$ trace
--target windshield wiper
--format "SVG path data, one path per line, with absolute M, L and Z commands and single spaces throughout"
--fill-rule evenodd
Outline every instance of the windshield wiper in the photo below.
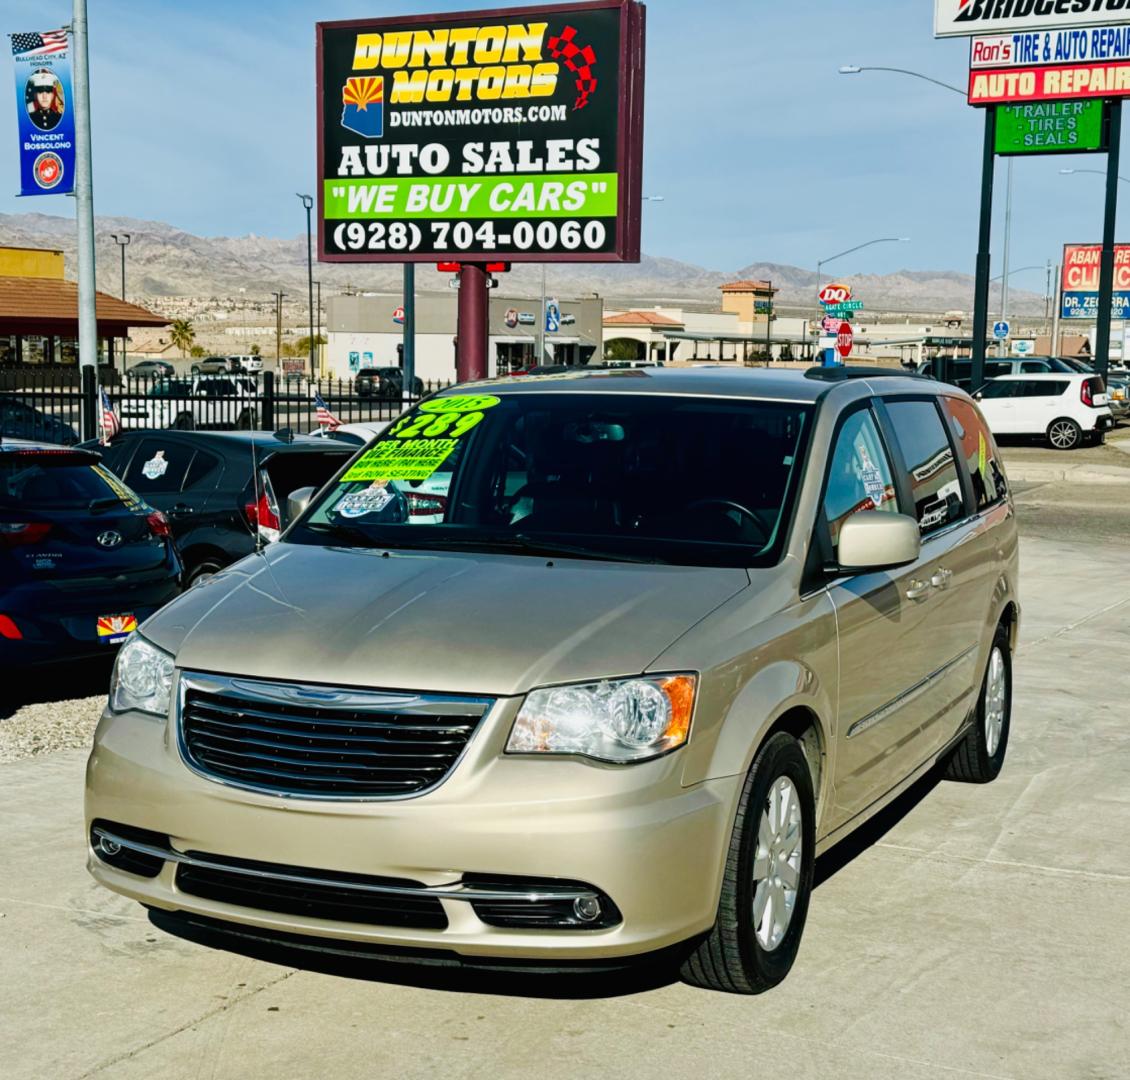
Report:
M 380 542 L 359 527 L 342 524 L 328 523 L 308 523 L 305 527 L 313 532 L 329 534 L 334 537 L 343 541 L 347 541 L 355 546 L 370 548 L 386 547 L 390 546 Z
M 450 550 L 466 550 L 486 552 L 498 551 L 543 557 L 566 557 L 590 560 L 654 564 L 663 562 L 655 557 L 616 553 L 601 549 L 546 540 L 523 533 L 492 534 L 469 537 L 438 537 L 414 536 L 402 545 L 398 543 L 387 545 L 393 548 L 400 546 L 423 549 Z
M 87 509 L 89 513 L 97 513 L 121 505 L 121 500 L 116 496 L 107 496 L 105 497 L 96 497 L 89 502 Z

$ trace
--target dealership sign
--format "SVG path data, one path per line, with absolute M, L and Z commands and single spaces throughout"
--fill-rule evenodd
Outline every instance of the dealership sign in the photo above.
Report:
M 393 262 L 461 259 L 465 261 L 639 261 L 643 99 L 643 6 L 633 0 L 599 0 L 554 6 L 318 24 L 319 258 L 328 261 Z
M 1090 245 L 1066 245 L 1064 251 L 1061 305 L 1063 319 L 1097 319 L 1099 311 L 1098 306 L 1102 245 Z M 1118 245 L 1115 249 L 1115 262 L 1113 312 L 1113 319 L 1130 319 L 1130 245 Z
M 1042 102 L 1013 106 L 996 106 L 995 153 L 1005 156 L 1027 154 L 1072 153 L 1102 151 L 1106 149 L 1104 126 L 1104 103 L 1100 100 Z
M 1125 22 L 1127 12 L 1127 0 L 935 0 L 935 37 L 976 36 L 985 34 L 1092 27 Z

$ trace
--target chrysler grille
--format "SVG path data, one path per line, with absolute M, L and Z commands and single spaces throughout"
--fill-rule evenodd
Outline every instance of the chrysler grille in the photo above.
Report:
M 298 797 L 349 799 L 383 798 L 421 794 L 442 782 L 452 770 L 492 702 L 484 698 L 388 693 L 186 674 L 181 679 L 180 743 L 185 760 L 200 773 L 237 786 Z

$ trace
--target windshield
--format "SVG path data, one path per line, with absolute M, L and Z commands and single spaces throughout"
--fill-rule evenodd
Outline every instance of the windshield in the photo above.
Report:
M 319 498 L 287 536 L 289 542 L 377 547 L 483 551 L 697 565 L 746 567 L 775 564 L 783 547 L 810 425 L 811 406 L 792 403 L 652 395 L 547 393 L 543 394 L 446 396 L 428 400 L 387 429 Z

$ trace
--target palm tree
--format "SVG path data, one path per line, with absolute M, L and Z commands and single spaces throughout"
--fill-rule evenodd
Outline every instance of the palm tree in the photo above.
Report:
M 172 320 L 170 338 L 172 345 L 180 350 L 183 358 L 188 350 L 193 344 L 195 340 L 195 330 L 190 320 L 183 318 Z

